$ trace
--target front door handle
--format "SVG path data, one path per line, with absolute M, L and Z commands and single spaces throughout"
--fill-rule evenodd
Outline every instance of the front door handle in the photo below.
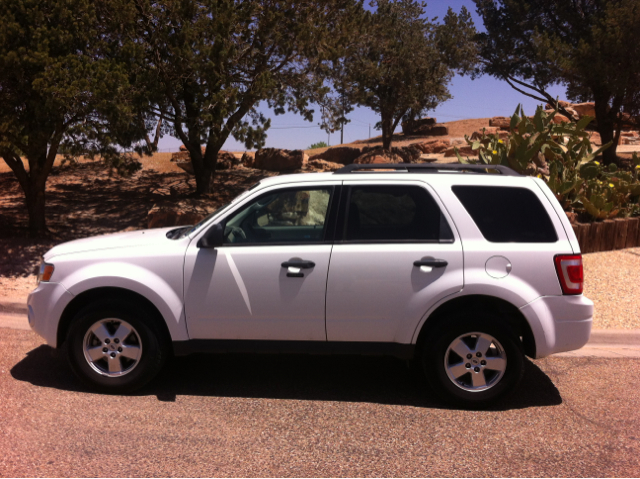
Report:
M 281 266 L 288 269 L 286 276 L 289 277 L 304 277 L 304 275 L 301 271 L 301 269 L 309 269 L 315 267 L 315 263 L 311 261 L 304 260 L 298 259 L 292 259 L 282 263 Z
M 447 266 L 448 264 L 449 263 L 445 260 L 441 259 L 428 259 L 424 260 L 417 260 L 413 262 L 414 266 L 418 267 L 425 266 L 438 268 Z

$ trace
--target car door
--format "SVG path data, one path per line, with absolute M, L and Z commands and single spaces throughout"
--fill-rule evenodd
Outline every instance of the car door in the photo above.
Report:
M 247 199 L 220 221 L 225 227 L 224 245 L 214 248 L 198 248 L 194 240 L 189 247 L 185 259 L 185 308 L 190 339 L 274 340 L 301 340 L 326 341 L 325 320 L 326 281 L 332 244 L 328 238 L 332 203 L 338 182 L 326 182 L 309 186 L 300 185 L 272 187 Z
M 329 341 L 357 341 L 410 343 L 415 330 L 428 309 L 441 299 L 463 289 L 463 260 L 461 243 L 452 222 L 432 189 L 422 182 L 406 181 L 395 182 L 375 181 L 365 182 L 353 180 L 344 183 L 341 208 L 328 278 L 327 295 L 327 337 Z

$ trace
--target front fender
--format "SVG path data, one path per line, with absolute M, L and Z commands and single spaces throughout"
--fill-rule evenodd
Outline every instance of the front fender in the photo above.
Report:
M 154 272 L 140 266 L 124 262 L 103 262 L 85 266 L 75 271 L 61 281 L 68 291 L 75 296 L 87 291 L 98 288 L 110 287 L 126 289 L 139 294 L 149 300 L 158 310 L 166 322 L 172 341 L 188 340 L 188 335 L 184 312 L 182 288 L 182 275 L 179 276 L 180 281 L 175 281 L 176 284 L 171 284 Z

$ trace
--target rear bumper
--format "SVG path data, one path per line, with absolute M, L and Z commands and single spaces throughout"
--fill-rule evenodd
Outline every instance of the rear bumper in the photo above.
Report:
M 57 348 L 57 332 L 60 319 L 65 308 L 74 297 L 60 283 L 41 282 L 36 289 L 29 294 L 27 303 L 28 307 L 28 317 L 30 327 L 39 335 L 44 338 L 49 346 Z
M 579 349 L 585 345 L 589 339 L 592 325 L 593 311 L 593 302 L 582 295 L 548 296 L 541 297 L 530 303 L 520 309 L 530 325 L 536 342 L 536 358 L 541 358 L 555 353 Z

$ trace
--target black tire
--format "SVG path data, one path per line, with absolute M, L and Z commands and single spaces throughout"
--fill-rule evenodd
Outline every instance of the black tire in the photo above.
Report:
M 521 342 L 510 327 L 497 316 L 489 314 L 466 313 L 451 318 L 444 324 L 438 328 L 425 340 L 421 353 L 422 366 L 428 382 L 432 389 L 448 404 L 464 408 L 480 409 L 488 407 L 507 396 L 515 390 L 524 373 L 524 352 Z M 484 356 L 477 357 L 476 347 L 479 336 L 472 333 L 481 333 L 485 345 L 488 338 L 495 340 Z M 458 356 L 450 347 L 461 342 L 469 346 L 471 358 Z M 506 367 L 492 369 L 485 364 L 497 364 L 502 359 L 506 360 Z M 474 384 L 474 375 L 479 385 Z M 459 359 L 465 364 L 460 366 Z M 458 378 L 453 378 L 464 371 Z
M 73 371 L 82 382 L 93 389 L 108 393 L 126 393 L 141 388 L 154 378 L 162 368 L 166 358 L 168 350 L 160 330 L 151 315 L 143 308 L 135 304 L 110 301 L 104 301 L 89 306 L 80 311 L 75 317 L 68 332 L 66 344 L 68 360 Z M 109 344 L 105 344 L 93 333 L 89 332 L 96 323 L 102 325 L 113 334 L 118 333 L 120 325 L 124 325 L 123 332 L 130 327 L 134 330 L 116 343 L 115 336 L 107 337 Z M 120 364 L 121 372 L 110 372 L 109 360 L 106 355 L 123 355 L 112 358 Z M 90 349 L 98 354 L 97 347 L 105 352 L 105 357 L 93 361 L 88 357 Z M 138 356 L 134 361 L 123 354 L 136 354 L 136 346 Z M 123 348 L 129 350 L 122 353 Z

